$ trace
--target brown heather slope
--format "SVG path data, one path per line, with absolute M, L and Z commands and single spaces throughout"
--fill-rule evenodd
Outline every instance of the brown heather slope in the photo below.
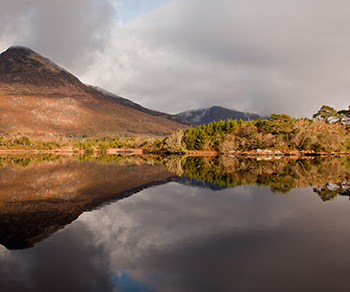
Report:
M 154 165 L 148 164 L 138 157 L 128 157 L 117 163 L 80 162 L 71 158 L 67 159 L 61 158 L 55 161 L 46 161 L 39 163 L 33 163 L 25 167 L 10 164 L 0 169 L 0 244 L 9 249 L 18 249 L 31 247 L 37 242 L 47 237 L 56 231 L 75 220 L 85 211 L 95 208 L 107 201 L 120 199 L 153 185 L 162 184 L 177 178 L 177 176 L 162 165 Z
M 0 133 L 20 134 L 27 133 L 52 133 L 70 136 L 79 135 L 97 135 L 120 133 L 166 136 L 179 128 L 183 129 L 191 126 L 188 122 L 171 115 L 150 110 L 132 102 L 86 85 L 70 73 L 42 56 L 27 48 L 21 47 L 11 47 L 0 55 Z

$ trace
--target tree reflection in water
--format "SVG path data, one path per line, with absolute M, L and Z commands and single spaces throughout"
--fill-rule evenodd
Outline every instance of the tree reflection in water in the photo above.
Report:
M 339 195 L 346 196 L 350 196 L 350 157 L 344 157 L 289 158 L 283 158 L 267 160 L 248 158 L 220 156 L 211 157 L 169 156 L 164 159 L 164 165 L 179 175 L 183 175 L 193 179 L 197 179 L 221 186 L 233 187 L 245 184 L 246 185 L 269 186 L 274 193 L 286 193 L 295 188 L 312 187 L 315 192 L 319 194 L 320 198 L 325 201 L 330 200 Z

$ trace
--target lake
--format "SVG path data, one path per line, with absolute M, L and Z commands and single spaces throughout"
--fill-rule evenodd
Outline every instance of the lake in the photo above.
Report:
M 342 157 L 297 159 L 277 158 L 200 157 L 120 156 L 91 156 L 20 155 L 0 157 L 0 292 L 31 291 L 165 291 L 294 291 L 349 291 L 350 281 L 347 273 L 350 268 L 350 158 Z

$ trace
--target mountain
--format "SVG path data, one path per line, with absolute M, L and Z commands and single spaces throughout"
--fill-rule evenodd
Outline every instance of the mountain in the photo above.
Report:
M 120 133 L 166 136 L 179 128 L 183 129 L 189 127 L 190 123 L 175 116 L 147 109 L 135 103 L 92 86 L 85 85 L 75 76 L 46 58 L 28 48 L 15 46 L 8 49 L 0 55 L 0 134 L 8 133 L 12 134 L 55 133 L 69 136 Z
M 225 120 L 230 119 L 255 120 L 261 118 L 258 114 L 242 112 L 225 108 L 218 106 L 213 106 L 213 107 L 194 110 L 187 111 L 174 115 L 177 117 L 188 121 L 196 125 L 207 124 L 214 121 Z

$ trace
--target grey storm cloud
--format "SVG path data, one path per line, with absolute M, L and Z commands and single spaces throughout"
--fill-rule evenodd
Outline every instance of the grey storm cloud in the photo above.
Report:
M 181 21 L 170 21 L 166 18 L 171 13 L 164 15 L 164 22 L 168 29 L 157 31 L 157 39 L 193 56 L 201 56 L 203 61 L 211 62 L 225 73 L 236 70 L 242 74 L 240 78 L 232 78 L 229 74 L 222 78 L 223 86 L 217 88 L 218 94 L 226 105 L 235 100 L 251 100 L 250 106 L 255 110 L 264 110 L 265 115 L 270 111 L 279 111 L 296 114 L 302 103 L 316 110 L 325 102 L 332 102 L 334 106 L 347 105 L 348 80 L 344 80 L 344 75 L 348 75 L 347 61 L 350 57 L 349 50 L 350 40 L 347 28 L 350 23 L 346 12 L 350 7 L 348 3 L 341 1 L 336 4 L 325 1 L 255 1 L 222 1 L 214 2 L 210 1 L 193 1 L 192 5 L 182 10 Z M 334 101 L 338 99 L 339 105 Z M 217 74 L 214 70 L 213 77 Z
M 275 1 L 271 0 L 233 1 L 222 0 L 216 1 L 187 1 L 180 0 L 164 2 L 161 6 L 147 14 L 135 19 L 115 32 L 114 37 L 119 42 L 107 50 L 106 55 L 110 56 L 103 67 L 103 61 L 99 63 L 103 68 L 97 79 L 91 78 L 110 90 L 155 109 L 171 112 L 176 112 L 216 104 L 240 110 L 253 111 L 266 115 L 276 112 L 284 112 L 291 115 L 311 117 L 323 104 L 328 104 L 339 109 L 348 107 L 349 73 L 347 62 L 350 58 L 350 36 L 348 29 L 350 22 L 346 12 L 350 7 L 350 3 L 343 1 L 332 2 L 322 1 Z M 116 51 L 114 47 L 118 47 L 118 54 L 113 54 L 112 49 Z
M 115 14 L 113 5 L 107 0 L 77 0 L 73 1 L 65 0 L 50 1 L 40 0 L 4 0 L 0 5 L 0 22 L 2 29 L 0 36 L 2 41 L 7 40 L 6 45 L 20 45 L 27 46 L 40 53 L 47 56 L 61 65 L 67 67 L 71 70 L 78 73 L 85 71 L 93 59 L 94 55 L 106 45 L 106 41 L 110 36 L 113 18 Z
M 174 113 L 186 110 L 217 105 L 267 115 L 275 112 L 310 117 L 325 103 L 339 109 L 348 108 L 350 87 L 348 63 L 350 59 L 350 34 L 348 30 L 350 19 L 347 13 L 350 9 L 350 2 L 341 0 L 330 1 L 220 0 L 216 1 L 202 0 L 170 0 L 158 1 L 153 10 L 133 12 L 133 17 L 123 24 L 123 1 L 101 0 L 53 1 L 35 0 L 4 0 L 0 6 L 0 23 L 3 28 L 0 33 L 0 46 L 4 48 L 13 44 L 26 45 L 51 59 L 75 74 L 84 82 L 98 86 L 153 109 Z M 137 0 L 133 5 L 137 8 Z

